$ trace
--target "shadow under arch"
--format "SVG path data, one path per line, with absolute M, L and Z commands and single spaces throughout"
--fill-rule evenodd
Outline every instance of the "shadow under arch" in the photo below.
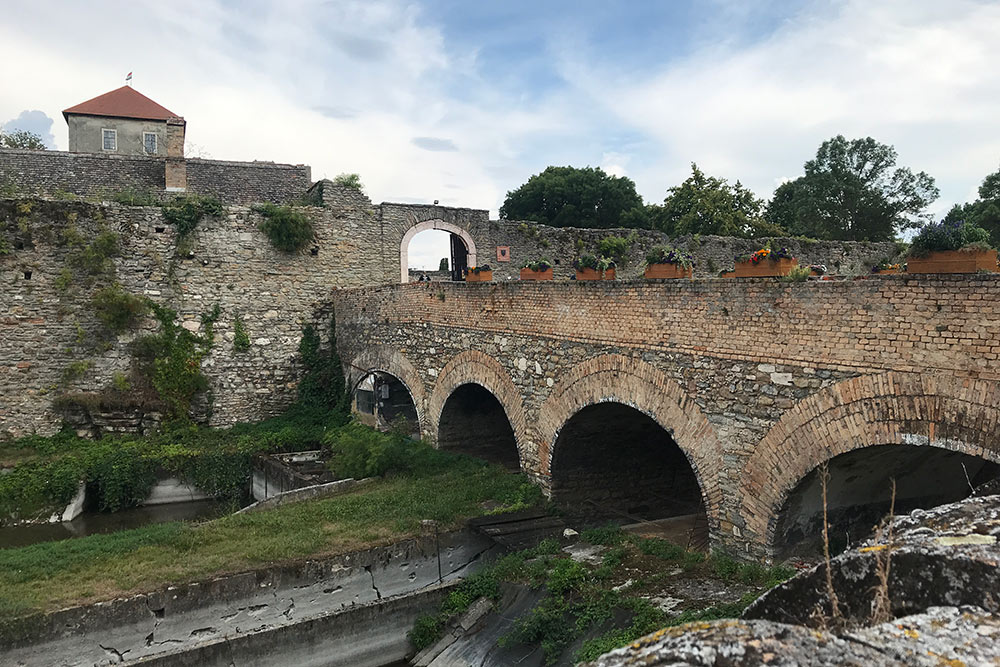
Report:
M 524 463 L 527 444 L 526 419 L 521 395 L 507 371 L 498 361 L 486 354 L 476 350 L 465 350 L 448 361 L 437 378 L 428 401 L 427 422 L 431 439 L 436 445 L 440 444 L 440 426 L 446 407 L 456 396 L 456 392 L 461 389 L 464 395 L 458 394 L 458 399 L 471 402 L 495 400 L 502 410 L 513 436 L 519 462 Z M 445 433 L 450 443 L 454 443 L 455 434 Z M 484 392 L 466 388 L 470 385 L 480 387 Z M 452 403 L 453 408 L 461 407 Z
M 559 483 L 553 479 L 553 464 L 563 455 L 555 449 L 566 447 L 568 442 L 562 436 L 565 429 L 573 427 L 573 420 L 589 408 L 594 413 L 603 404 L 612 404 L 622 407 L 604 415 L 618 419 L 626 419 L 638 412 L 648 423 L 636 426 L 655 440 L 653 425 L 667 437 L 661 444 L 672 443 L 683 456 L 692 471 L 698 497 L 706 513 L 711 532 L 718 528 L 721 497 L 719 474 L 722 461 L 721 448 L 715 431 L 698 406 L 674 380 L 647 362 L 618 354 L 608 354 L 591 358 L 576 366 L 561 378 L 541 407 L 538 421 L 540 470 L 551 486 Z
M 774 555 L 779 520 L 791 494 L 818 466 L 839 456 L 868 448 L 901 445 L 912 448 L 936 448 L 1000 464 L 1000 382 L 967 378 L 888 372 L 845 380 L 819 391 L 795 405 L 774 425 L 757 445 L 741 473 L 740 501 L 746 537 L 762 555 Z

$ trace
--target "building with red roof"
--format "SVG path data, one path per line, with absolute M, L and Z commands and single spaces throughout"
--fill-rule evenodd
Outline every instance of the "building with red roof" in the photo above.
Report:
M 183 147 L 185 123 L 182 117 L 126 85 L 66 109 L 62 112 L 69 126 L 69 151 L 76 152 L 134 155 L 145 155 L 183 157 Z M 168 138 L 168 126 L 172 130 Z

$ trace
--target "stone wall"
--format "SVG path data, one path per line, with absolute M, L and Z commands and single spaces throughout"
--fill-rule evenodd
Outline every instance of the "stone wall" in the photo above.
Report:
M 213 349 L 202 364 L 214 394 L 210 423 L 220 425 L 257 419 L 280 412 L 294 397 L 298 378 L 297 349 L 303 325 L 322 315 L 330 292 L 336 287 L 360 286 L 373 283 L 372 268 L 379 265 L 379 248 L 366 243 L 358 228 L 368 217 L 318 208 L 303 208 L 316 224 L 315 244 L 295 254 L 276 251 L 258 228 L 262 217 L 245 207 L 229 207 L 224 218 L 204 218 L 193 236 L 190 256 L 178 252 L 174 227 L 165 221 L 160 208 L 33 200 L 0 200 L 0 234 L 11 250 L 0 258 L 0 381 L 0 438 L 59 429 L 62 417 L 53 409 L 53 398 L 65 392 L 91 391 L 110 386 L 114 373 L 128 373 L 132 359 L 127 346 L 135 335 L 154 330 L 156 323 L 148 319 L 137 334 L 109 337 L 93 314 L 89 298 L 107 281 L 93 281 L 73 270 L 68 284 L 61 286 L 71 250 L 63 238 L 70 226 L 86 239 L 92 239 L 102 227 L 120 234 L 121 257 L 115 258 L 116 278 L 129 293 L 143 294 L 177 310 L 184 325 L 198 329 L 200 315 L 219 303 L 222 312 Z M 234 315 L 242 316 L 252 344 L 246 353 L 233 350 Z M 77 379 L 68 371 L 86 365 Z
M 130 188 L 164 197 L 164 156 L 151 156 L 0 149 L 0 191 L 9 190 L 8 195 L 75 196 L 91 199 L 107 199 L 117 193 Z M 188 193 L 218 196 L 228 204 L 248 204 L 258 202 L 284 203 L 301 198 L 311 184 L 311 168 L 304 165 L 291 165 L 266 162 L 232 162 L 189 158 L 186 162 Z
M 443 404 L 457 387 L 472 381 L 490 390 L 503 405 L 515 433 L 523 468 L 547 488 L 552 486 L 560 429 L 583 407 L 606 401 L 622 402 L 650 416 L 668 431 L 692 464 L 715 537 L 743 550 L 754 550 L 773 539 L 774 520 L 792 488 L 822 460 L 860 447 L 922 443 L 1000 462 L 1000 442 L 994 432 L 1000 420 L 1000 332 L 1000 304 L 990 297 L 1000 285 L 1000 275 L 958 276 L 872 276 L 863 280 L 786 283 L 765 279 L 723 279 L 667 282 L 454 284 L 423 283 L 337 292 L 335 299 L 341 353 L 352 377 L 371 367 L 395 374 L 412 389 L 425 436 L 435 438 Z

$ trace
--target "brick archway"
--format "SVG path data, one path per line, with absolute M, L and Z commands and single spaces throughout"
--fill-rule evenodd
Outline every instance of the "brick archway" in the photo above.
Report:
M 855 377 L 826 388 L 801 401 L 786 413 L 757 445 L 742 471 L 740 496 L 747 538 L 769 554 L 773 552 L 778 517 L 790 493 L 803 478 L 820 464 L 841 454 L 872 446 L 898 444 L 936 447 L 974 456 L 1000 463 L 1000 383 L 995 381 L 889 372 L 883 374 Z
M 400 352 L 388 346 L 380 345 L 367 348 L 353 359 L 347 373 L 348 385 L 353 392 L 364 377 L 373 372 L 384 372 L 396 377 L 409 391 L 414 404 L 421 432 L 425 431 L 426 423 L 425 419 L 427 400 L 425 387 L 415 366 Z
M 405 284 L 409 282 L 408 263 L 408 249 L 412 238 L 421 232 L 429 230 L 438 230 L 445 231 L 460 237 L 468 250 L 468 266 L 477 266 L 477 249 L 474 241 L 468 231 L 457 225 L 440 219 L 433 219 L 419 222 L 407 229 L 403 235 L 400 246 L 401 283 Z
M 427 413 L 427 432 L 431 437 L 432 441 L 437 442 L 437 429 L 447 400 L 457 388 L 465 384 L 476 384 L 488 390 L 500 403 L 512 428 L 521 461 L 525 460 L 524 449 L 527 445 L 526 428 L 527 423 L 521 395 L 512 380 L 507 370 L 497 361 L 488 355 L 476 350 L 465 350 L 449 360 L 440 373 L 429 398 Z
M 544 479 L 551 479 L 551 464 L 554 454 L 552 450 L 564 425 L 583 408 L 600 403 L 615 402 L 634 408 L 651 418 L 668 433 L 687 458 L 699 484 L 710 527 L 714 531 L 718 525 L 721 497 L 719 480 L 722 463 L 722 450 L 715 431 L 698 406 L 674 380 L 648 363 L 618 354 L 608 354 L 588 359 L 563 376 L 540 408 L 538 424 L 540 471 Z

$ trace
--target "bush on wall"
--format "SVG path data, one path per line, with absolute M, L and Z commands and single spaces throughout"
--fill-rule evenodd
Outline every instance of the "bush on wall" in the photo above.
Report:
M 271 203 L 255 206 L 253 210 L 261 213 L 264 218 L 260 228 L 268 237 L 273 246 L 279 250 L 286 252 L 296 252 L 312 241 L 315 235 L 313 224 L 305 214 L 288 206 L 277 206 Z

